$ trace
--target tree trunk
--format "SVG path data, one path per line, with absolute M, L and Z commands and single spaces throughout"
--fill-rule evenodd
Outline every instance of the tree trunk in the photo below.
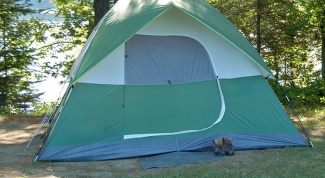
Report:
M 0 107 L 1 106 L 6 110 L 7 107 L 9 103 L 8 102 L 8 95 L 9 91 L 8 82 L 10 82 L 6 79 L 8 79 L 8 73 L 7 54 L 2 55 L 4 56 L 0 56 L 0 59 L 3 58 L 4 64 L 3 69 L 4 73 L 2 78 L 3 80 L 3 82 L 2 91 L 0 91 L 2 95 L 1 98 L 2 96 L 1 100 L 4 102 L 2 103 L 0 103 Z M 2 38 L 3 44 L 2 48 L 5 52 L 7 49 L 7 43 L 6 32 L 6 28 L 5 28 L 4 28 L 2 32 L 3 34 L 2 33 L 3 40 Z M 8 26 L 6 19 L 7 18 L 3 18 L 3 21 L 4 27 L 6 27 Z
M 322 42 L 322 70 L 321 68 L 322 72 L 322 79 L 325 80 L 325 32 L 324 32 L 325 30 L 323 26 Z
M 261 9 L 262 7 L 261 0 L 257 0 L 257 10 L 256 8 L 257 14 L 257 20 L 256 27 L 257 43 L 257 50 L 259 54 L 261 51 L 261 29 L 260 31 L 261 23 Z
M 322 39 L 322 69 L 321 67 L 322 75 L 322 79 L 325 80 L 325 9 L 323 12 L 323 16 L 322 23 L 320 27 Z
M 94 4 L 95 18 L 95 25 L 99 24 L 98 23 L 110 8 L 110 0 L 94 0 Z
M 109 0 L 94 0 L 94 4 L 95 18 L 95 25 L 97 25 L 97 24 L 110 9 L 118 0 L 113 0 L 115 1 Z
M 277 57 L 276 52 L 273 52 L 274 59 L 274 63 L 275 75 L 276 80 L 279 80 L 279 68 L 278 61 Z

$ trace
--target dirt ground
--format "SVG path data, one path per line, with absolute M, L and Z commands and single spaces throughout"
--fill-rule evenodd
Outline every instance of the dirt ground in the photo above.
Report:
M 25 116 L 21 116 L 6 118 L 0 117 L 0 177 L 43 177 L 47 178 L 54 177 L 115 177 L 117 171 L 122 176 L 124 171 L 126 177 L 129 172 L 136 174 L 144 171 L 139 163 L 137 159 L 126 159 L 109 161 L 89 162 L 33 162 L 34 159 L 38 151 L 42 141 L 39 134 L 37 135 L 30 145 L 26 152 L 24 150 L 37 128 L 42 119 L 41 117 Z

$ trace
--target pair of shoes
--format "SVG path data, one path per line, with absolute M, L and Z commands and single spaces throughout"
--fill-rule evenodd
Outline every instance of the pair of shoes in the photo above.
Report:
M 213 141 L 214 150 L 215 154 L 223 156 L 226 155 L 233 156 L 234 154 L 234 150 L 233 143 L 232 145 L 233 139 L 231 138 L 222 138 L 217 140 L 213 139 L 212 141 Z

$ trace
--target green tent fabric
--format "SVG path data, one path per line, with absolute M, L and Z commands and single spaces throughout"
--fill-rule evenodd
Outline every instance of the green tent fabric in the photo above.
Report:
M 215 9 L 202 0 L 119 0 L 100 22 L 92 33 L 71 70 L 72 81 L 53 119 L 44 143 L 37 156 L 38 161 L 83 161 L 112 159 L 134 157 L 180 151 L 201 151 L 212 150 L 212 139 L 231 137 L 236 150 L 296 146 L 307 146 L 306 142 L 290 119 L 265 78 L 273 76 L 261 57 L 234 25 Z

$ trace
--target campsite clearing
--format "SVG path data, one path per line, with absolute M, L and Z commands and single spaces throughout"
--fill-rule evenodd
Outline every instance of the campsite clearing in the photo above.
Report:
M 141 168 L 137 158 L 131 159 L 122 159 L 106 161 L 88 162 L 40 162 L 32 163 L 42 141 L 38 135 L 25 153 L 24 149 L 42 118 L 38 117 L 26 116 L 0 117 L 0 177 L 216 177 L 220 176 L 227 177 L 325 177 L 324 169 L 325 165 L 325 107 L 317 112 L 309 112 L 306 116 L 302 115 L 302 119 L 309 132 L 315 146 L 314 150 L 308 147 L 294 148 L 286 148 L 259 150 L 237 151 L 234 157 L 224 157 L 224 161 L 211 162 L 189 165 L 174 168 L 154 169 L 145 170 Z

